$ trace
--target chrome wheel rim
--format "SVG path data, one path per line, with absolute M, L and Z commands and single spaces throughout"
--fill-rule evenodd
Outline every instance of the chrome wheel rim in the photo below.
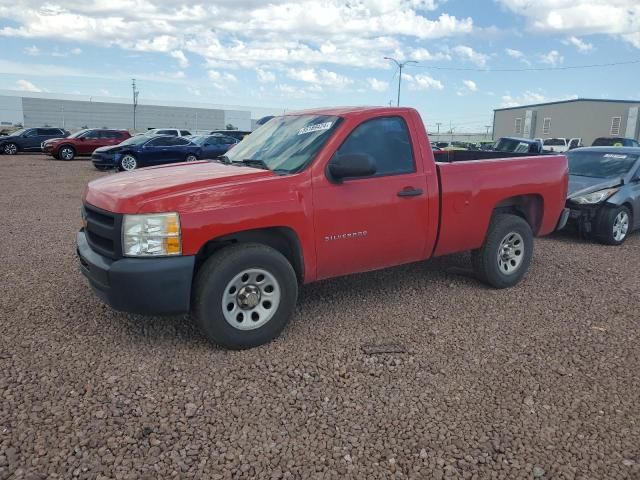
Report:
M 129 171 L 133 170 L 137 167 L 137 163 L 135 158 L 131 155 L 127 155 L 122 158 L 122 159 L 121 163 L 124 170 Z
M 519 268 L 522 263 L 524 256 L 524 242 L 522 237 L 519 233 L 513 232 L 509 232 L 502 240 L 498 249 L 497 258 L 498 266 L 501 273 L 508 275 L 515 273 Z
M 11 155 L 16 154 L 17 152 L 17 146 L 14 144 L 9 144 L 4 147 L 4 149 L 5 153 Z
M 271 320 L 277 311 L 281 297 L 281 290 L 279 284 L 273 275 L 264 269 L 255 268 L 244 270 L 235 276 L 227 285 L 224 291 L 221 305 L 225 320 L 235 329 L 244 331 L 258 329 Z
M 73 158 L 73 152 L 72 150 L 68 148 L 65 148 L 61 150 L 61 155 L 64 160 L 69 160 Z
M 624 211 L 619 212 L 614 221 L 613 228 L 613 236 L 615 241 L 619 242 L 623 240 L 626 236 L 628 232 L 629 226 L 629 215 Z
M 190 155 L 186 157 L 186 162 L 194 162 L 198 160 L 194 155 Z

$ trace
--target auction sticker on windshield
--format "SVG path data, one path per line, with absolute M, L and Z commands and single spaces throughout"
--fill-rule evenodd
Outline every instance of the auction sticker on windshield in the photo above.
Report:
M 606 154 L 605 153 L 604 158 L 626 159 L 627 157 L 627 155 L 621 154 Z
M 333 123 L 334 122 L 327 122 L 323 123 L 317 124 L 301 128 L 296 135 L 300 135 L 318 131 L 321 131 L 330 129 Z

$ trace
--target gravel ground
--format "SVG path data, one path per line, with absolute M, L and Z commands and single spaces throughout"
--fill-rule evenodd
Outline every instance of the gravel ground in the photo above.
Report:
M 0 479 L 73 478 L 212 478 L 552 478 L 613 479 L 640 478 L 640 352 L 638 335 L 640 298 L 640 234 L 634 234 L 622 248 L 600 246 L 565 235 L 537 240 L 533 268 L 518 288 L 500 291 L 487 289 L 469 276 L 467 254 L 303 287 L 295 318 L 279 340 L 251 351 L 231 352 L 209 346 L 187 317 L 149 318 L 114 312 L 97 301 L 78 269 L 74 243 L 80 223 L 80 196 L 87 181 L 100 176 L 87 161 L 55 162 L 35 154 L 0 158 L 0 227 L 4 235 L 0 266 L 2 293 L 0 300 Z M 366 346 L 393 343 L 405 352 L 368 355 Z

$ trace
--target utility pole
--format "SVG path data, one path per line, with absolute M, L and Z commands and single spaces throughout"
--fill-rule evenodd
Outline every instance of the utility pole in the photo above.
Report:
M 440 122 L 436 122 L 437 130 L 437 134 L 441 133 L 440 132 L 440 127 L 442 123 Z
M 398 66 L 399 70 L 398 82 L 397 103 L 398 108 L 400 104 L 401 83 L 402 75 L 402 70 L 406 65 L 410 63 L 417 64 L 418 62 L 417 61 L 409 60 L 402 62 L 400 62 L 394 58 L 390 57 L 384 57 L 384 59 L 392 61 Z
M 133 130 L 135 134 L 136 126 L 136 111 L 138 103 L 138 99 L 139 91 L 136 87 L 136 80 L 132 78 L 132 82 L 133 104 Z
M 489 129 L 493 126 L 489 125 L 485 125 L 486 131 L 486 136 L 489 137 Z
M 64 105 L 61 106 L 62 120 L 62 127 L 64 131 L 66 125 L 65 124 L 65 118 Z

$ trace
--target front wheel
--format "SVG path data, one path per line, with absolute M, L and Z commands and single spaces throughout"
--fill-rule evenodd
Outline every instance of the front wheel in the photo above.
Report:
M 516 285 L 526 273 L 532 260 L 533 248 L 533 235 L 529 224 L 521 217 L 511 214 L 499 214 L 494 217 L 491 223 L 483 245 L 480 249 L 472 251 L 472 263 L 475 274 L 481 281 L 495 288 L 506 288 Z
M 135 156 L 131 154 L 125 154 L 120 160 L 118 167 L 120 171 L 130 171 L 134 170 L 138 167 L 137 160 Z
M 75 157 L 76 153 L 73 147 L 65 145 L 61 148 L 60 149 L 58 153 L 58 158 L 62 160 L 69 161 L 73 160 Z
M 185 160 L 187 162 L 193 162 L 198 161 L 198 159 L 195 155 L 191 154 L 188 154 Z
M 18 146 L 14 143 L 8 143 L 3 146 L 3 152 L 8 155 L 14 155 L 18 153 Z
M 264 344 L 276 338 L 286 325 L 293 313 L 297 299 L 298 286 L 295 272 L 288 260 L 278 251 L 261 244 L 242 244 L 225 248 L 211 256 L 203 265 L 196 276 L 192 301 L 192 309 L 196 322 L 209 340 L 221 346 L 232 349 L 244 349 Z
M 621 245 L 626 239 L 630 230 L 631 224 L 631 211 L 625 206 L 621 206 L 616 208 L 605 207 L 600 214 L 600 218 L 594 233 L 596 238 L 600 243 L 608 245 Z

